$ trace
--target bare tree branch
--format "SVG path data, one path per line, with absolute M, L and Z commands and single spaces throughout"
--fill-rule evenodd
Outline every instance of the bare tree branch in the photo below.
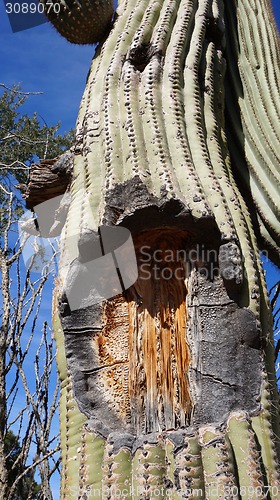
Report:
M 41 92 L 25 92 L 17 90 L 13 88 L 11 88 L 2 83 L 0 83 L 0 87 L 2 87 L 11 92 L 16 93 L 22 95 L 27 95 L 25 96 L 34 95 L 41 95 L 45 93 Z

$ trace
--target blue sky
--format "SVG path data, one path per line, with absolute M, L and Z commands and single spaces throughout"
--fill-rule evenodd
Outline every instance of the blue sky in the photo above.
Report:
M 79 104 L 85 85 L 87 75 L 94 52 L 94 46 L 82 46 L 72 45 L 61 37 L 48 23 L 20 32 L 12 33 L 3 0 L 0 0 L 0 60 L 1 74 L 0 81 L 9 87 L 15 83 L 21 83 L 23 90 L 30 92 L 41 91 L 43 95 L 30 97 L 22 109 L 22 111 L 33 114 L 34 110 L 41 115 L 49 126 L 61 121 L 60 134 L 75 126 Z

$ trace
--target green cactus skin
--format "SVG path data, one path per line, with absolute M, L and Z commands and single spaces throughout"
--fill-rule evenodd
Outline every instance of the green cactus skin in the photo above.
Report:
M 258 490 L 263 488 L 264 486 L 256 440 L 249 421 L 247 415 L 233 415 L 228 423 L 229 431 L 229 435 L 235 456 L 238 470 L 238 475 L 240 487 L 244 489 L 249 498 L 256 498 Z M 260 498 L 265 498 L 265 494 Z
M 261 451 L 262 459 L 268 480 L 268 484 L 277 484 L 277 479 L 279 482 L 279 468 L 277 456 L 277 444 L 279 452 L 279 442 L 275 441 L 273 435 L 275 428 L 278 433 L 275 422 L 280 413 L 276 414 L 277 408 L 273 408 L 273 404 L 271 400 L 270 387 L 266 374 L 264 374 L 264 380 L 261 403 L 262 401 L 262 410 L 259 415 L 252 417 L 252 428 L 256 436 Z M 271 493 L 271 498 L 278 496 L 273 490 Z M 273 427 L 273 422 L 274 424 L 274 430 Z
M 233 456 L 228 438 L 224 433 L 212 426 L 204 428 L 200 428 L 200 440 L 203 468 L 203 472 L 205 483 L 205 488 L 206 498 L 235 499 L 239 498 L 236 478 L 233 463 Z
M 103 467 L 103 478 L 104 476 L 103 484 L 105 492 L 105 498 L 113 498 L 118 496 L 118 492 L 127 492 L 126 498 L 131 498 L 130 492 L 130 488 L 132 483 L 132 462 L 131 455 L 129 450 L 124 449 L 120 451 L 116 454 L 113 453 L 113 449 L 107 449 L 111 447 L 107 445 L 104 458 Z
M 61 35 L 66 38 L 69 42 L 76 44 L 93 44 L 99 42 L 106 33 L 112 21 L 113 11 L 113 0 L 40 0 L 44 8 L 45 15 Z
M 160 391 L 154 393 L 158 396 L 158 410 L 147 412 L 145 405 L 145 380 L 141 382 L 137 431 L 131 419 L 129 367 L 141 366 L 145 354 L 141 345 L 139 305 L 129 296 L 120 296 L 106 303 L 92 333 L 92 350 L 101 363 L 89 368 L 97 369 L 105 388 L 107 367 L 96 346 L 106 344 L 111 321 L 124 321 L 118 331 L 123 358 L 117 357 L 114 384 L 122 384 L 126 397 L 113 396 L 108 380 L 102 422 L 96 427 L 93 415 L 83 412 L 73 378 L 75 360 L 69 356 L 68 339 L 80 326 L 73 321 L 67 328 L 65 344 L 69 359 L 65 358 L 63 332 L 65 317 L 54 316 L 58 351 L 57 358 L 62 385 L 61 408 L 62 483 L 61 498 L 140 499 L 160 498 L 245 499 L 278 498 L 280 490 L 279 465 L 279 414 L 274 368 L 271 313 L 258 247 L 262 244 L 279 266 L 279 224 L 277 217 L 279 206 L 279 176 L 276 163 L 279 90 L 277 69 L 279 65 L 278 41 L 268 0 L 243 0 L 228 2 L 220 0 L 125 0 L 120 2 L 113 27 L 107 39 L 100 46 L 93 61 L 78 117 L 73 181 L 71 186 L 72 200 L 62 237 L 60 275 L 57 289 L 58 299 L 66 288 L 70 263 L 79 256 L 78 244 L 84 233 L 95 232 L 101 224 L 129 226 L 135 239 L 153 237 L 153 231 L 160 229 L 164 238 L 168 231 L 174 231 L 174 241 L 183 230 L 185 245 L 190 249 L 195 241 L 213 243 L 222 257 L 224 248 L 232 248 L 235 254 L 232 268 L 244 278 L 239 283 L 217 277 L 207 280 L 196 268 L 186 275 L 186 344 L 190 358 L 186 376 L 190 393 L 189 410 L 183 427 L 172 414 L 173 428 L 158 417 L 162 403 Z M 254 361 L 251 395 L 237 397 L 246 383 L 246 368 Z M 167 223 L 161 213 L 166 214 L 170 205 L 181 207 Z M 137 346 L 137 359 L 125 355 L 129 345 Z M 108 413 L 115 412 L 115 426 L 109 426 Z M 160 352 L 152 352 L 158 368 L 161 362 Z M 156 332 L 157 347 L 161 349 L 162 335 Z M 233 372 L 223 372 L 228 359 Z M 248 327 L 248 336 L 242 329 L 243 321 Z M 174 376 L 174 383 L 178 393 L 178 377 Z M 154 212 L 160 221 L 153 225 Z M 218 354 L 210 349 L 212 344 L 216 345 Z M 150 289 L 151 300 L 157 301 Z M 66 243 L 70 236 L 72 245 Z
M 205 492 L 205 486 L 201 452 L 198 440 L 198 435 L 195 433 L 185 437 L 182 448 L 175 454 L 174 451 L 174 445 L 171 443 L 166 446 L 167 451 L 166 454 L 170 453 L 170 459 L 174 463 L 172 472 L 169 476 L 171 482 L 174 477 L 178 478 L 178 491 L 185 491 L 189 490 L 190 498 L 195 498 L 194 492 L 200 491 Z M 176 489 L 174 492 L 174 498 L 176 498 Z
M 277 166 L 279 162 L 279 129 L 277 125 L 279 118 L 279 40 L 274 22 L 270 3 L 264 0 L 258 2 L 252 7 L 250 2 L 239 2 L 237 8 L 237 19 L 228 10 L 228 49 L 231 57 L 238 51 L 238 68 L 229 65 L 229 86 L 227 90 L 230 100 L 234 95 L 239 96 L 238 100 L 240 117 L 237 116 L 238 109 L 230 108 L 228 133 L 230 139 L 236 146 L 231 152 L 235 170 L 246 188 L 250 188 L 257 212 L 260 229 L 260 243 L 270 251 L 270 257 L 279 267 L 279 170 Z M 242 143 L 244 144 L 245 160 L 240 155 Z M 238 36 L 232 36 L 236 31 L 237 22 Z M 241 118 L 242 129 L 237 125 Z

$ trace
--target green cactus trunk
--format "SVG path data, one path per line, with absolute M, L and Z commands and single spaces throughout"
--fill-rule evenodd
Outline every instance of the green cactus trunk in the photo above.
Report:
M 276 71 L 279 55 L 277 36 L 268 1 L 178 0 L 125 0 L 120 2 L 112 30 L 94 58 L 79 113 L 70 207 L 62 238 L 60 276 L 54 303 L 54 324 L 57 343 L 57 360 L 62 386 L 61 398 L 62 498 L 142 499 L 159 498 L 247 499 L 264 498 L 278 499 L 280 494 L 278 397 L 275 379 L 271 313 L 259 252 L 260 245 L 279 266 L 279 174 L 277 170 L 277 137 L 279 90 Z M 136 251 L 139 274 L 136 283 L 125 292 L 99 304 L 71 312 L 67 299 L 77 286 L 77 276 L 84 272 L 83 260 L 102 225 L 126 227 L 131 231 Z

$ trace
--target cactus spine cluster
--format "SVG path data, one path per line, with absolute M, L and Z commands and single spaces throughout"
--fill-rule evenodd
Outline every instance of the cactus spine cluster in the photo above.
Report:
M 235 264 L 243 278 L 236 289 L 227 288 L 234 313 L 244 312 L 253 318 L 262 340 L 258 348 L 261 371 L 260 390 L 255 409 L 233 408 L 220 422 L 195 419 L 190 412 L 187 425 L 168 428 L 161 424 L 147 426 L 147 410 L 143 402 L 142 432 L 135 434 L 130 421 L 122 421 L 123 430 L 111 428 L 108 435 L 77 407 L 73 372 L 70 357 L 67 365 L 63 353 L 63 333 L 56 311 L 55 319 L 58 348 L 58 365 L 62 382 L 62 498 L 90 498 L 99 490 L 99 498 L 110 499 L 123 498 L 121 491 L 128 491 L 127 498 L 197 498 L 196 492 L 201 490 L 201 498 L 266 498 L 268 489 L 271 498 L 278 499 L 280 490 L 279 465 L 279 424 L 276 406 L 277 394 L 274 374 L 270 308 L 259 253 L 259 245 L 264 245 L 272 259 L 279 264 L 279 174 L 277 170 L 279 76 L 276 72 L 279 55 L 278 39 L 267 0 L 228 2 L 221 0 L 132 0 L 120 2 L 113 28 L 94 58 L 79 112 L 73 181 L 71 186 L 72 200 L 63 234 L 59 297 L 67 286 L 68 263 L 79 257 L 79 242 L 85 233 L 96 232 L 100 224 L 127 225 L 134 228 L 134 216 L 152 204 L 160 213 L 173 203 L 179 204 L 181 212 L 176 209 L 177 219 L 187 214 L 186 222 L 179 227 L 189 233 L 192 244 L 197 234 L 201 241 L 208 223 L 218 237 L 217 248 L 235 248 Z M 224 390 L 233 386 L 199 370 L 203 359 L 196 352 L 196 317 L 204 307 L 193 290 L 207 290 L 206 281 L 200 289 L 195 271 L 186 277 L 187 323 L 186 345 L 190 351 L 190 371 L 188 378 L 192 408 L 195 416 L 198 378 L 209 377 Z M 136 317 L 124 297 L 120 303 L 113 303 L 115 325 L 118 317 L 128 317 L 129 335 L 139 340 Z M 110 375 L 106 395 L 111 412 L 118 403 L 118 396 L 111 397 L 118 385 L 117 377 Z M 97 339 L 103 345 L 102 325 L 92 325 L 92 347 Z M 208 297 L 214 315 L 226 305 L 225 299 L 219 306 Z M 129 370 L 124 366 L 121 378 L 129 385 Z M 249 338 L 249 352 L 255 355 L 257 345 Z M 67 338 L 75 333 L 75 320 L 67 331 Z M 145 220 L 136 235 L 146 234 Z M 110 323 L 103 310 L 103 326 Z M 83 330 L 76 319 L 76 330 Z M 144 356 L 140 345 L 138 355 Z M 219 280 L 217 288 L 225 286 Z M 141 198 L 142 191 L 148 198 Z

